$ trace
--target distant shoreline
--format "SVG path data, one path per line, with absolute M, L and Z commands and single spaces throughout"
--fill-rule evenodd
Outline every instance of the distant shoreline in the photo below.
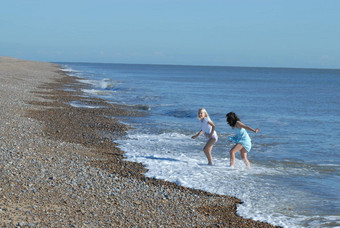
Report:
M 280 70 L 295 70 L 293 71 L 299 70 L 304 71 L 302 70 L 322 71 L 326 70 L 335 71 L 340 71 L 340 69 L 338 68 L 321 68 L 301 67 L 279 67 L 271 66 L 273 67 L 265 66 L 231 66 L 211 65 L 195 65 L 169 64 L 165 64 L 139 63 L 122 63 L 102 62 L 75 62 L 71 61 L 65 62 L 60 62 L 56 61 L 58 62 L 51 62 L 49 63 L 58 64 L 69 63 L 73 63 L 78 64 L 76 63 L 96 64 L 103 64 L 103 65 L 107 64 L 128 65 L 132 65 L 161 66 L 170 66 L 191 67 L 203 67 L 207 68 L 211 67 L 218 68 L 245 68 L 262 69 L 267 70 L 265 69 L 271 70 L 275 69 Z
M 117 148 L 113 141 L 116 136 L 124 134 L 130 128 L 118 121 L 119 116 L 137 116 L 142 114 L 128 106 L 109 104 L 100 99 L 84 97 L 80 89 L 89 86 L 77 81 L 77 77 L 71 77 L 62 72 L 59 65 L 48 63 L 27 61 L 4 57 L 0 57 L 1 106 L 2 106 L 0 122 L 1 133 L 0 168 L 1 175 L 0 184 L 0 209 L 1 225 L 40 226 L 108 226 L 112 225 L 123 226 L 176 226 L 269 227 L 274 227 L 266 223 L 243 218 L 236 215 L 236 206 L 241 201 L 233 197 L 216 195 L 199 190 L 182 187 L 172 183 L 143 176 L 146 170 L 142 164 L 124 161 L 124 152 Z M 72 107 L 69 103 L 73 101 L 80 101 L 87 104 L 99 105 L 104 108 L 87 109 Z

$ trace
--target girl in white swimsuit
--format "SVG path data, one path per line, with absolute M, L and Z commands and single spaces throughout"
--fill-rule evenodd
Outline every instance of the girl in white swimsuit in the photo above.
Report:
M 208 160 L 208 165 L 213 165 L 213 159 L 211 153 L 213 146 L 217 141 L 218 140 L 218 136 L 215 130 L 216 126 L 214 124 L 211 120 L 207 112 L 204 108 L 200 108 L 198 111 L 198 116 L 197 116 L 200 121 L 201 125 L 201 130 L 196 135 L 192 136 L 192 140 L 203 134 L 207 137 L 207 142 L 203 150 Z

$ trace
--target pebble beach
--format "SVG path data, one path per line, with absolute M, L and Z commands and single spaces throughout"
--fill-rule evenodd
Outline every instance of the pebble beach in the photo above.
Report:
M 119 116 L 136 116 L 145 115 L 132 107 L 110 104 L 98 98 L 89 98 L 82 95 L 81 89 L 89 85 L 79 82 L 76 77 L 67 76 L 57 64 L 22 60 L 6 57 L 0 57 L 0 223 L 0 227 L 206 227 L 275 227 L 270 224 L 240 217 L 236 213 L 237 205 L 243 202 L 234 197 L 218 195 L 195 189 L 187 188 L 168 182 L 143 176 L 146 170 L 141 164 L 124 160 L 124 152 L 119 149 L 114 141 L 116 137 L 126 134 L 130 127 L 119 122 Z M 74 107 L 69 104 L 74 101 L 101 106 L 94 109 Z

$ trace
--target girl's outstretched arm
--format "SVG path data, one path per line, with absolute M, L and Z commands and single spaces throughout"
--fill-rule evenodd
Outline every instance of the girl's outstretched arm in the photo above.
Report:
M 244 124 L 240 121 L 239 122 L 238 120 L 236 124 L 238 128 L 244 128 L 251 131 L 255 133 L 259 133 L 257 132 L 261 129 L 258 128 L 255 130 L 252 128 Z
M 196 134 L 197 135 L 192 136 L 192 139 L 194 139 L 201 135 L 202 135 L 203 131 L 201 129 L 201 131 Z

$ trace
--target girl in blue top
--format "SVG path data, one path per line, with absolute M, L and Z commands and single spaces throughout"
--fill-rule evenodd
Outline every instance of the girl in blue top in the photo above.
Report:
M 248 168 L 250 168 L 250 164 L 247 158 L 247 153 L 250 151 L 251 147 L 251 140 L 246 130 L 246 129 L 254 132 L 256 133 L 261 129 L 257 128 L 256 130 L 242 123 L 237 115 L 233 112 L 229 112 L 226 116 L 226 120 L 231 127 L 236 130 L 236 135 L 233 137 L 228 137 L 228 140 L 232 142 L 236 143 L 236 145 L 234 145 L 230 151 L 230 166 L 234 168 L 235 156 L 236 152 L 240 151 L 242 160 L 243 160 L 247 167 Z
M 203 134 L 207 137 L 207 142 L 203 150 L 208 160 L 208 165 L 213 165 L 213 159 L 211 153 L 214 143 L 216 143 L 218 139 L 218 138 L 217 134 L 215 130 L 216 126 L 214 124 L 211 120 L 207 112 L 204 108 L 200 108 L 198 111 L 198 116 L 196 117 L 200 120 L 201 126 L 201 130 L 196 135 L 192 136 L 192 140 Z

